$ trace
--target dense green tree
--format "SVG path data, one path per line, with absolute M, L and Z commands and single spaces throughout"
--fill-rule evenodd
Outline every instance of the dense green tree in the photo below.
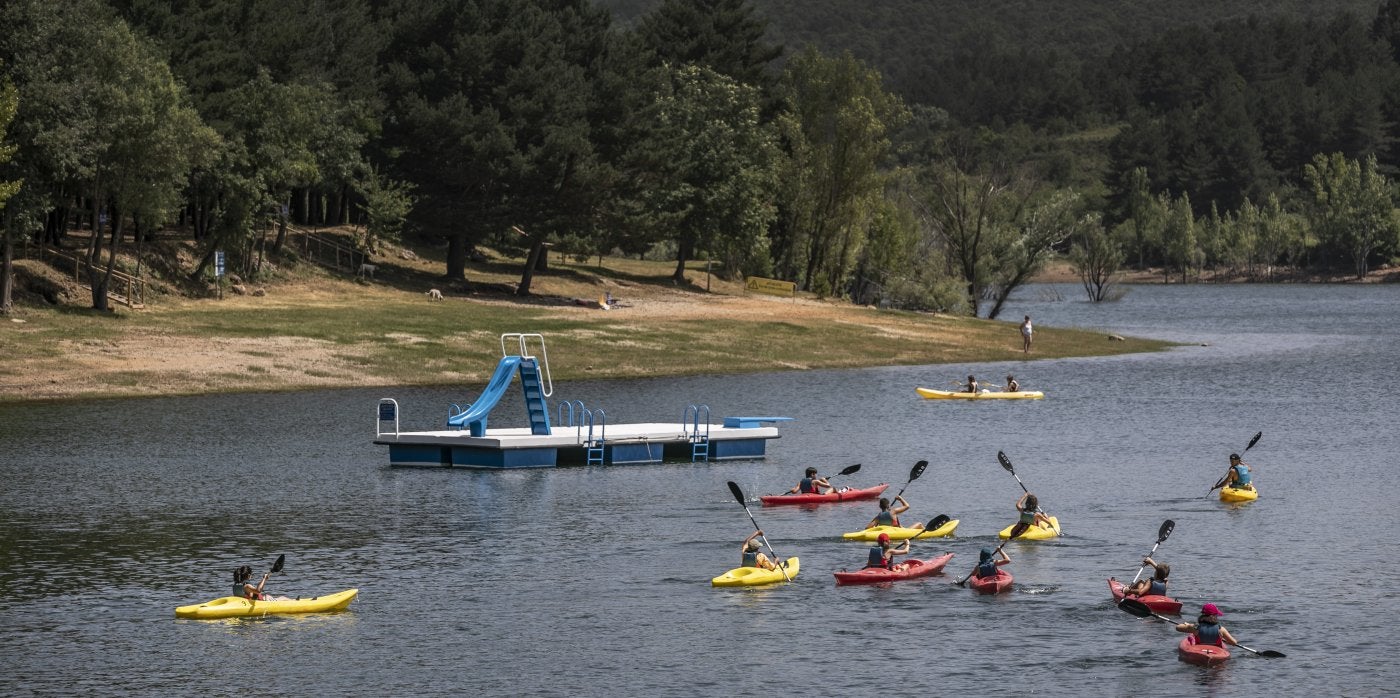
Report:
M 768 44 L 765 40 L 766 21 L 758 16 L 749 0 L 665 0 L 655 9 L 640 19 L 636 32 L 655 55 L 658 63 L 667 63 L 677 67 L 688 64 L 701 65 L 741 83 L 758 87 L 769 86 L 772 81 L 767 71 L 770 64 L 782 54 L 782 47 Z
M 894 156 L 890 135 L 908 119 L 908 112 L 899 98 L 883 90 L 879 75 L 848 55 L 830 59 L 809 48 L 790 59 L 779 90 L 785 107 L 779 123 L 788 158 L 782 167 L 781 221 L 775 230 L 774 247 L 781 252 L 776 260 L 779 275 L 797 279 L 800 286 L 824 296 L 841 292 L 863 245 L 872 198 L 880 196 L 884 185 L 882 169 Z
M 1191 273 L 1198 265 L 1199 251 L 1196 221 L 1189 195 L 1183 193 L 1179 198 L 1168 199 L 1163 194 L 1161 204 L 1166 213 L 1162 229 L 1164 260 L 1164 281 L 1170 270 L 1180 271 L 1182 283 L 1188 282 Z
M 590 138 L 607 115 L 597 113 L 596 79 L 604 66 L 610 39 L 607 14 L 580 0 L 475 0 L 467 2 L 425 2 L 406 7 L 398 14 L 387 56 L 385 91 L 395 119 L 386 125 L 385 151 L 393 155 L 393 177 L 414 183 L 420 196 L 411 220 L 421 228 L 449 238 L 446 275 L 456 280 L 464 276 L 467 247 L 481 240 L 516 228 L 526 235 L 502 235 L 497 242 L 529 252 L 517 293 L 528 294 L 534 270 L 550 237 L 581 232 L 595 234 L 607 183 L 611 182 L 610 165 L 599 158 Z
M 689 64 L 674 69 L 670 82 L 656 98 L 652 113 L 651 142 L 642 145 L 652 157 L 648 190 L 640 195 L 656 221 L 672 232 L 677 264 L 672 279 L 683 283 L 686 261 L 702 250 L 723 261 L 722 273 L 731 277 L 766 272 L 769 262 L 764 232 L 775 215 L 773 202 L 778 154 L 773 129 L 760 122 L 758 91 L 701 65 Z
M 1394 184 L 1379 171 L 1375 155 L 1359 161 L 1348 159 L 1338 152 L 1330 155 L 1319 155 L 1304 170 L 1312 197 L 1312 224 L 1324 248 L 1336 254 L 1349 257 L 1357 278 L 1365 278 L 1373 254 L 1392 252 L 1400 239 L 1400 224 L 1397 220 L 1394 201 Z

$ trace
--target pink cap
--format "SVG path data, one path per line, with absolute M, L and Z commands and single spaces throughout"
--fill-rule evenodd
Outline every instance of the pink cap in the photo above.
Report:
M 890 536 L 886 533 L 880 533 L 877 538 L 877 542 L 884 543 L 891 541 Z
M 1207 603 L 1202 606 L 1201 615 L 1218 616 L 1223 617 L 1223 615 L 1214 603 Z

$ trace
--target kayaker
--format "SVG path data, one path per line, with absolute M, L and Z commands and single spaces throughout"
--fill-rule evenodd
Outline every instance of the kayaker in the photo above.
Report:
M 1019 392 L 1019 384 L 1012 375 L 1008 374 L 1006 377 L 1006 383 L 1005 388 L 1006 392 Z
M 1143 559 L 1143 565 L 1153 567 L 1154 573 L 1152 578 L 1141 579 L 1125 590 L 1125 594 L 1133 596 L 1154 595 L 1167 595 L 1167 579 L 1170 572 L 1170 566 L 1166 563 L 1157 563 L 1150 556 Z
M 1226 487 L 1237 489 L 1244 489 L 1253 490 L 1251 471 L 1250 467 L 1242 461 L 1239 454 L 1231 454 L 1229 458 L 1230 462 L 1230 469 L 1227 473 L 1225 484 Z
M 969 375 L 966 384 L 963 384 L 964 392 L 971 393 L 978 393 L 978 383 L 973 375 Z
M 895 565 L 893 561 L 894 556 L 907 554 L 910 548 L 908 539 L 904 540 L 899 548 L 891 548 L 891 537 L 886 533 L 881 533 L 877 538 L 877 546 L 872 547 L 869 552 L 866 568 L 882 568 L 891 570 L 902 569 L 903 565 Z
M 269 598 L 261 592 L 271 573 L 265 574 L 257 587 L 248 582 L 253 574 L 251 566 L 245 565 L 236 569 L 234 573 L 233 595 L 252 600 L 264 600 Z
M 742 558 L 741 567 L 754 567 L 767 570 L 776 569 L 776 564 L 767 558 L 760 550 L 761 546 L 759 539 L 763 534 L 761 530 L 757 530 L 746 538 L 741 548 L 742 552 Z
M 1002 548 L 995 550 L 985 547 L 981 549 L 979 556 L 979 563 L 974 575 L 979 578 L 992 577 L 998 575 L 998 567 L 1004 565 L 1008 564 L 1012 561 Z M 1002 559 L 999 560 L 995 558 L 998 553 Z
M 826 494 L 835 491 L 835 487 L 830 485 L 828 481 L 824 478 L 817 477 L 818 470 L 814 467 L 808 467 L 805 472 L 805 477 L 801 479 L 798 485 L 787 492 L 791 494 Z
M 1176 629 L 1181 632 L 1192 633 L 1197 644 L 1221 646 L 1225 643 L 1237 646 L 1237 642 L 1232 636 L 1217 620 L 1223 616 L 1214 603 L 1207 603 L 1202 606 L 1201 613 L 1196 623 L 1182 623 L 1177 625 Z
M 892 507 L 891 501 L 883 496 L 879 501 L 880 511 L 865 528 L 873 528 L 877 526 L 885 526 L 902 527 L 897 516 L 910 509 L 907 501 L 900 495 L 893 500 L 900 506 Z M 924 523 L 917 523 L 909 528 L 923 529 Z
M 1026 492 L 1015 505 L 1019 513 L 1018 522 L 1038 526 L 1042 524 L 1046 527 L 1053 527 L 1052 523 L 1044 512 L 1039 510 L 1038 499 L 1033 493 Z

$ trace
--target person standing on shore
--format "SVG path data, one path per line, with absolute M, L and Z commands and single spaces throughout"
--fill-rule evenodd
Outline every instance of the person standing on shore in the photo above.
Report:
M 1020 326 L 1020 332 L 1023 339 L 1023 353 L 1029 353 L 1032 344 L 1033 328 L 1030 315 L 1025 315 L 1023 321 Z

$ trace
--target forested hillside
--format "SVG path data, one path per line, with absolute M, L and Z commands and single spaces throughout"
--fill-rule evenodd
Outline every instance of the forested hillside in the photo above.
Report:
M 643 5 L 569 0 L 69 0 L 10 0 L 0 10 L 0 205 L 4 206 L 5 264 L 0 270 L 0 309 L 9 309 L 11 246 L 21 238 L 63 247 L 74 227 L 93 231 L 80 253 L 98 309 L 120 259 L 138 275 L 164 251 L 144 245 L 156 230 L 174 230 L 197 243 L 200 260 L 182 273 L 206 279 L 220 250 L 239 273 L 256 276 L 266 260 L 293 260 L 284 243 L 288 224 L 359 223 L 358 253 L 369 258 L 401 236 L 446 244 L 445 279 L 466 280 L 476 246 L 489 246 L 521 260 L 516 294 L 527 295 L 547 249 L 581 258 L 612 253 L 674 260 L 678 284 L 687 260 L 705 258 L 730 279 L 756 274 L 792 280 L 805 290 L 858 302 L 996 316 L 1010 293 L 1056 255 L 1069 255 L 1094 299 L 1109 298 L 1115 272 L 1128 263 L 1186 283 L 1210 274 L 1269 280 L 1281 270 L 1365 272 L 1400 256 L 1394 177 L 1400 163 L 1400 0 L 1373 6 L 1335 3 L 1035 3 L 671 0 Z

